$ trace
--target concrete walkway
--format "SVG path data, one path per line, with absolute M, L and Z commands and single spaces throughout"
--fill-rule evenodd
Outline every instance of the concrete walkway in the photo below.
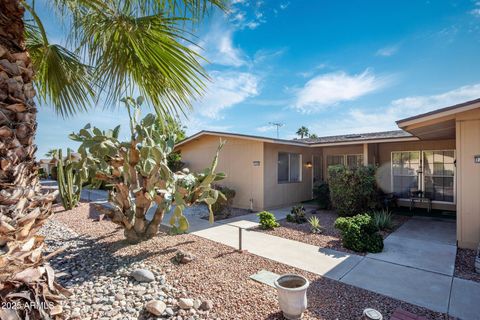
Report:
M 321 248 L 307 244 L 254 231 L 242 230 L 243 248 L 254 254 L 335 280 L 420 306 L 466 320 L 479 319 L 480 309 L 480 283 L 453 277 L 456 250 L 455 241 L 455 223 L 450 221 L 438 221 L 422 218 L 413 218 L 385 239 L 385 250 L 381 253 L 362 256 Z M 193 234 L 236 248 L 239 246 L 239 228 L 250 228 L 258 225 L 258 218 L 256 213 L 216 222 L 212 226 L 205 220 L 197 216 L 188 216 Z M 272 211 L 278 219 L 283 219 L 291 208 Z

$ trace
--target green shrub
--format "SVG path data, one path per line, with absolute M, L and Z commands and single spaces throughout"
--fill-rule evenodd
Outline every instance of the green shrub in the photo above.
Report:
M 221 185 L 212 185 L 212 189 L 214 189 L 220 191 L 225 197 L 225 199 L 221 197 L 218 197 L 217 201 L 212 205 L 212 210 L 214 215 L 217 216 L 226 216 L 226 217 L 230 216 L 233 199 L 236 195 L 236 191 L 225 186 Z
M 308 221 L 310 225 L 311 232 L 315 234 L 321 233 L 322 228 L 320 222 L 318 218 L 314 216 L 312 216 Z
M 306 222 L 307 220 L 305 216 L 305 209 L 302 204 L 301 206 L 299 203 L 299 205 L 293 206 L 290 214 L 287 214 L 286 219 L 289 222 L 301 224 Z
M 375 174 L 375 168 L 371 166 L 362 166 L 350 169 L 343 166 L 339 165 L 329 167 L 329 182 L 330 196 L 332 204 L 340 216 L 351 216 L 359 212 L 367 212 L 375 209 L 378 205 L 377 188 Z
M 259 218 L 260 228 L 265 230 L 269 229 L 273 229 L 277 227 L 279 227 L 279 225 L 276 220 L 275 216 L 271 213 L 267 211 L 263 211 L 257 214 Z
M 383 251 L 383 239 L 379 233 L 378 235 L 378 230 L 375 225 L 371 216 L 367 214 L 364 214 L 351 217 L 339 217 L 335 222 L 335 227 L 341 231 L 343 247 L 358 252 L 370 252 L 374 253 Z
M 321 181 L 315 183 L 313 188 L 313 192 L 314 198 L 317 202 L 320 209 L 328 209 L 331 207 L 330 194 L 329 185 L 325 182 Z
M 372 213 L 372 217 L 374 225 L 376 226 L 378 230 L 388 230 L 393 228 L 393 226 L 392 215 L 390 211 L 386 210 L 381 210 L 379 211 L 375 211 Z
M 176 172 L 181 170 L 184 168 L 185 164 L 185 163 L 181 161 L 182 158 L 180 152 L 173 152 L 167 155 L 167 164 L 169 168 L 172 172 Z

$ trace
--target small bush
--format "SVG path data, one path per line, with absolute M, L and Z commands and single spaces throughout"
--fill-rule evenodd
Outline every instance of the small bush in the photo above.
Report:
M 378 205 L 377 188 L 375 174 L 375 168 L 371 166 L 362 166 L 351 169 L 341 165 L 329 167 L 329 182 L 330 196 L 332 204 L 340 216 L 352 216 L 359 212 L 367 212 L 375 209 Z
M 341 231 L 343 247 L 358 252 L 370 252 L 374 253 L 383 251 L 383 239 L 379 233 L 378 235 L 378 230 L 375 225 L 371 216 L 367 214 L 364 214 L 351 217 L 340 217 L 335 222 L 335 227 Z
M 331 209 L 330 192 L 329 185 L 325 182 L 322 181 L 314 184 L 313 191 L 314 199 L 316 200 L 320 209 Z
M 318 218 L 314 216 L 312 216 L 308 221 L 310 225 L 311 232 L 315 234 L 321 233 L 322 229 L 320 222 Z
M 218 197 L 217 201 L 212 205 L 212 210 L 215 216 L 223 216 L 227 217 L 230 216 L 233 199 L 236 195 L 236 191 L 225 186 L 219 185 L 212 185 L 212 189 L 218 190 L 225 195 L 226 200 L 221 197 Z
M 185 163 L 181 161 L 182 158 L 180 153 L 178 152 L 173 152 L 167 155 L 167 164 L 169 168 L 172 172 L 176 172 L 181 170 L 184 168 L 185 164 Z
M 301 224 L 306 222 L 307 220 L 305 216 L 305 208 L 302 206 L 304 205 L 297 205 L 292 207 L 291 212 L 290 214 L 287 214 L 286 218 L 288 222 L 296 223 Z
M 263 211 L 257 214 L 259 218 L 260 228 L 265 230 L 272 229 L 273 229 L 280 226 L 279 225 L 276 220 L 275 215 L 267 211 Z
M 375 211 L 372 213 L 372 217 L 374 225 L 376 226 L 378 230 L 389 230 L 393 228 L 393 226 L 392 215 L 390 211 L 386 210 L 382 210 L 380 211 Z

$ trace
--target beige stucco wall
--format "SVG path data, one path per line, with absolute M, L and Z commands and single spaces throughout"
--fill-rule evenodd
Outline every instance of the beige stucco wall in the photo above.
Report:
M 250 199 L 253 199 L 253 210 L 261 210 L 263 207 L 263 170 L 264 166 L 263 155 L 263 142 L 251 140 L 233 138 L 229 137 L 222 139 L 227 141 L 220 154 L 217 171 L 226 173 L 227 178 L 219 183 L 234 189 L 237 192 L 233 202 L 234 207 L 250 209 Z M 210 165 L 219 143 L 220 137 L 208 135 L 205 135 L 188 142 L 178 148 L 182 155 L 182 159 L 190 170 L 197 172 L 201 171 Z M 260 166 L 254 166 L 252 161 L 260 161 Z
M 307 168 L 305 164 L 312 161 L 312 156 L 314 153 L 321 154 L 319 149 L 276 144 L 264 143 L 264 185 L 265 189 L 264 198 L 264 203 L 265 209 L 280 207 L 301 202 L 312 198 L 312 168 Z M 291 183 L 278 183 L 277 177 L 278 177 L 278 152 L 300 153 L 302 156 L 302 181 Z
M 474 156 L 480 154 L 480 109 L 456 115 L 456 122 L 457 174 L 457 240 L 460 247 L 475 249 L 478 245 L 480 241 L 480 164 L 474 162 Z

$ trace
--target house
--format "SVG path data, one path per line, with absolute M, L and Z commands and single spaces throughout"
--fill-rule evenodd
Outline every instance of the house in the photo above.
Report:
M 329 165 L 342 164 L 349 166 L 374 164 L 378 166 L 377 182 L 384 192 L 393 192 L 398 196 L 400 205 L 410 205 L 410 193 L 412 189 L 422 190 L 432 201 L 432 209 L 451 210 L 457 212 L 457 238 L 459 247 L 476 248 L 480 239 L 480 100 L 478 99 L 397 121 L 400 130 L 374 133 L 323 137 L 313 139 L 287 140 L 223 132 L 201 131 L 178 143 L 175 150 L 182 152 L 182 159 L 191 170 L 198 171 L 209 166 L 220 140 L 227 141 L 220 155 L 218 170 L 228 174 L 224 184 L 236 190 L 234 206 L 262 210 L 285 206 L 307 200 L 312 199 L 312 187 L 315 182 L 327 179 L 327 169 Z M 420 203 L 415 205 L 425 207 L 429 203 Z

